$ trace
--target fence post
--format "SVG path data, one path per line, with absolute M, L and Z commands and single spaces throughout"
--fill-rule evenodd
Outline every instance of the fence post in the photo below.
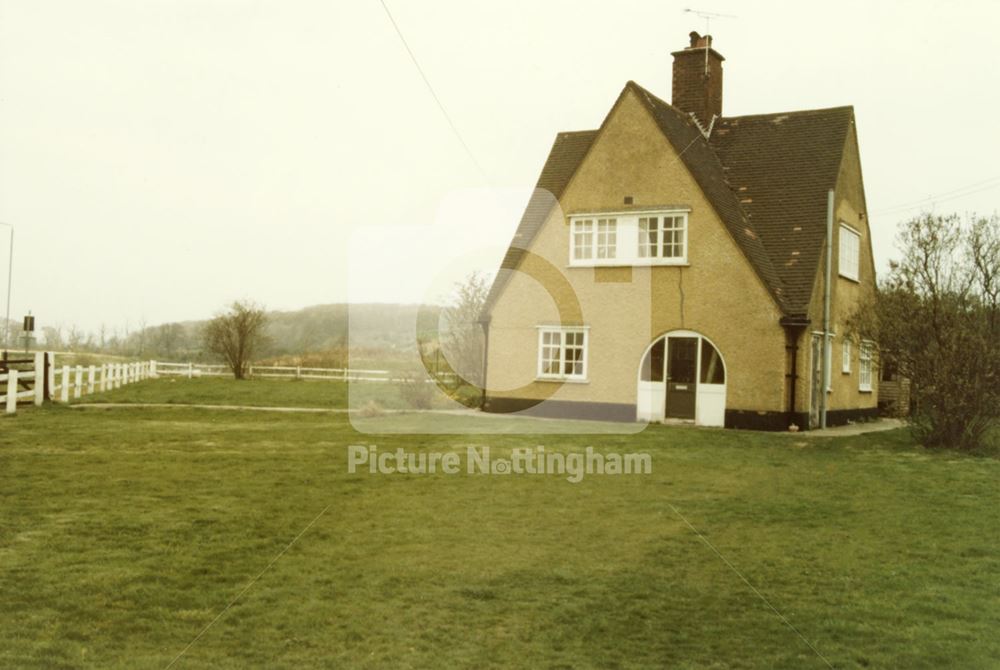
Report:
M 99 371 L 100 375 L 100 379 L 98 383 L 98 388 L 100 392 L 104 392 L 106 389 L 106 364 L 102 364 Z
M 193 363 L 189 362 L 188 365 L 187 374 L 187 378 L 190 379 L 193 377 Z
M 95 390 L 95 385 L 96 369 L 94 365 L 90 365 L 88 369 L 87 384 L 87 394 L 92 395 Z
M 55 384 L 55 357 L 54 352 L 46 352 L 45 379 L 46 384 L 44 393 L 45 395 L 45 399 L 50 401 L 53 400 Z
M 64 365 L 62 368 L 60 395 L 60 401 L 63 403 L 69 403 L 70 372 L 70 369 L 68 365 Z
M 83 369 L 81 365 L 77 365 L 75 369 L 74 390 L 73 397 L 77 399 L 81 397 L 82 392 L 83 376 Z
M 6 395 L 6 414 L 12 414 L 16 412 L 17 397 L 18 389 L 18 380 L 17 382 L 18 372 L 16 369 L 11 368 L 8 372 L 7 388 Z
M 157 364 L 156 360 L 151 360 L 149 363 L 149 370 L 151 378 L 157 378 Z
M 117 363 L 112 364 L 111 377 L 111 384 L 113 389 L 116 389 L 120 387 L 120 365 L 121 364 Z
M 295 378 L 297 379 L 297 380 L 301 378 L 301 366 L 296 366 Z
M 34 368 L 35 372 L 34 381 L 34 405 L 41 406 L 44 401 L 46 380 L 45 363 L 45 352 L 36 352 L 34 358 Z

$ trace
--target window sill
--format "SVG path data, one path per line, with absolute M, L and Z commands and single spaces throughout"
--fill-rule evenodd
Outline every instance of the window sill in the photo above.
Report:
M 588 263 L 578 262 L 573 262 L 566 266 L 569 269 L 602 268 L 620 268 L 643 267 L 691 267 L 687 261 L 663 262 L 628 261 L 630 262 L 592 262 Z
M 873 389 L 871 388 L 859 388 L 858 390 L 860 394 L 861 393 L 869 394 L 873 393 Z
M 838 274 L 838 278 L 844 279 L 848 281 L 856 284 L 860 284 L 860 278 L 856 278 L 852 277 L 842 274 Z
M 559 377 L 547 377 L 537 376 L 534 381 L 539 382 L 556 383 L 579 384 L 589 384 L 589 379 L 583 378 Z

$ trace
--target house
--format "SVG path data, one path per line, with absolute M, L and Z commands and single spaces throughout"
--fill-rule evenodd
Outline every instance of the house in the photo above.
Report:
M 673 54 L 672 104 L 664 101 L 634 82 L 627 83 L 598 129 L 558 133 L 487 300 L 482 319 L 486 335 L 484 410 L 494 412 L 525 411 L 544 415 L 628 421 L 682 421 L 703 425 L 780 430 L 818 426 L 823 408 L 828 426 L 876 415 L 877 386 L 872 343 L 851 340 L 844 322 L 859 299 L 874 289 L 875 274 L 853 108 L 846 107 L 742 116 L 722 115 L 722 58 L 709 37 L 691 33 L 689 45 Z M 828 193 L 832 191 L 831 278 L 826 280 Z

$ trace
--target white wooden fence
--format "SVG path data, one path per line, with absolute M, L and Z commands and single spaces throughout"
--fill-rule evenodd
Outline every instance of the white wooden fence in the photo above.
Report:
M 307 367 L 297 366 L 273 366 L 251 365 L 248 371 L 248 376 L 254 378 L 276 378 L 344 381 L 400 381 L 387 370 Z M 157 374 L 163 376 L 180 376 L 190 378 L 198 377 L 231 376 L 232 372 L 228 366 L 224 365 L 189 363 L 171 363 L 160 361 L 154 361 Z
M 42 405 L 46 399 L 66 403 L 83 396 L 105 391 L 156 376 L 156 361 L 145 361 L 84 366 L 56 366 L 54 353 L 49 352 L 35 352 L 33 370 L 28 371 L 12 368 L 0 376 L 0 402 L 5 408 L 6 413 L 11 414 L 16 412 L 18 401 L 31 400 L 34 405 Z M 19 386 L 26 381 L 32 381 L 32 388 L 19 391 Z
M 386 382 L 401 382 L 406 380 L 399 373 L 386 370 L 347 368 L 327 368 L 315 367 L 263 365 L 250 365 L 248 371 L 248 376 L 252 378 L 274 378 L 343 381 Z M 179 376 L 188 378 L 205 377 L 223 377 L 232 375 L 230 368 L 225 365 L 190 363 L 173 363 L 153 360 L 155 374 L 162 376 Z M 455 373 L 440 373 L 439 378 L 456 378 Z

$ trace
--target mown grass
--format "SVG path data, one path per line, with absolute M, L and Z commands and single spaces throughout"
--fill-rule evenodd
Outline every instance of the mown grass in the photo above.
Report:
M 180 658 L 174 667 L 620 667 L 816 668 L 828 666 L 706 543 L 710 543 L 835 667 L 995 667 L 999 662 L 1000 461 L 916 449 L 903 431 L 830 439 L 655 426 L 635 436 L 358 436 L 344 415 L 287 415 L 188 409 L 53 409 L 27 410 L 0 422 L 0 666 L 164 668 L 251 582 L 250 588 Z M 393 449 L 444 451 L 489 444 L 495 455 L 540 443 L 550 450 L 646 451 L 653 456 L 652 475 L 590 477 L 575 485 L 560 476 L 380 475 L 347 472 L 346 446 L 357 441 Z M 126 389 L 132 394 L 155 393 L 145 382 Z M 289 393 L 321 384 L 287 384 Z M 230 383 L 235 395 L 254 385 Z

